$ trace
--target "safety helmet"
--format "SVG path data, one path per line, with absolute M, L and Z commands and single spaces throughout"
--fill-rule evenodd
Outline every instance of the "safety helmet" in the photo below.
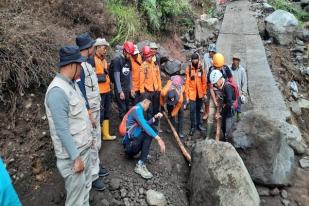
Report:
M 214 44 L 210 44 L 208 47 L 208 52 L 216 52 L 216 45 Z
M 217 83 L 220 78 L 222 78 L 223 75 L 222 75 L 221 71 L 214 69 L 216 70 L 213 70 L 210 74 L 210 80 L 211 84 L 213 84 Z
M 225 62 L 224 57 L 222 54 L 218 53 L 216 53 L 213 57 L 213 63 L 214 67 L 219 68 L 223 66 Z
M 153 56 L 153 54 L 151 48 L 148 46 L 144 46 L 142 49 L 142 53 L 144 58 L 147 58 Z
M 128 54 L 133 55 L 134 53 L 134 44 L 132 42 L 128 41 L 126 41 L 123 46 L 123 50 L 127 52 Z

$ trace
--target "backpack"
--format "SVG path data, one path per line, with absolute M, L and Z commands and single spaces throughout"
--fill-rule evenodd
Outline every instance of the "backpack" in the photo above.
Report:
M 120 65 L 123 65 L 124 63 L 124 58 L 121 56 L 117 56 L 111 60 L 109 71 L 109 75 L 111 83 L 115 83 L 114 74 L 115 67 L 115 63 L 116 61 L 120 61 L 121 62 Z
M 238 102 L 240 95 L 239 89 L 235 82 L 233 81 L 228 80 L 227 82 L 226 80 L 226 84 L 229 84 L 231 86 L 234 93 L 235 99 L 233 103 L 233 109 L 235 109 L 235 111 L 238 107 L 239 102 Z
M 119 131 L 120 136 L 125 136 L 126 134 L 128 132 L 133 128 L 139 124 L 136 123 L 129 128 L 127 132 L 127 126 L 126 127 L 128 116 L 133 110 L 134 109 L 136 109 L 136 106 L 135 106 L 131 108 L 126 114 L 123 118 L 119 126 L 118 133 Z

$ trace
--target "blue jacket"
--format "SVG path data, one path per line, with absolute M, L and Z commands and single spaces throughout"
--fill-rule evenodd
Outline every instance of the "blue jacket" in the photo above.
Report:
M 0 205 L 3 206 L 21 206 L 21 204 L 17 195 L 12 184 L 10 177 L 3 163 L 1 157 L 0 159 Z
M 143 112 L 143 108 L 139 102 L 136 106 L 135 106 L 130 110 L 128 115 L 126 124 L 127 132 L 123 140 L 123 144 L 126 144 L 130 139 L 134 138 L 138 138 L 141 136 L 142 132 L 144 132 L 148 135 L 154 138 L 158 135 L 157 134 L 154 129 L 150 126 L 155 121 L 154 118 L 153 118 L 148 121 L 145 118 Z

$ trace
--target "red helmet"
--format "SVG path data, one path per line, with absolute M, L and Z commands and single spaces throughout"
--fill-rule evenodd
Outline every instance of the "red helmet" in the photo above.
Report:
M 128 41 L 126 41 L 123 46 L 123 50 L 125 50 L 128 54 L 133 55 L 134 53 L 134 44 L 132 42 Z
M 153 55 L 153 53 L 150 47 L 148 46 L 144 46 L 142 49 L 142 51 L 144 58 L 147 58 Z

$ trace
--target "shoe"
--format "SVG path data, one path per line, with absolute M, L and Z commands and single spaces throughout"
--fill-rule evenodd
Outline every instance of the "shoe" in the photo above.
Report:
M 100 166 L 99 173 L 99 177 L 104 177 L 109 175 L 109 173 L 108 169 L 104 168 L 101 164 Z
M 185 135 L 181 132 L 178 133 L 179 138 L 184 139 L 185 137 Z
M 105 184 L 102 180 L 98 178 L 97 180 L 96 178 L 96 180 L 92 182 L 92 188 L 98 191 L 102 191 L 106 189 L 106 185 Z
M 189 135 L 192 136 L 193 136 L 195 132 L 195 128 L 191 128 L 189 132 Z
M 102 127 L 101 126 L 102 134 L 102 139 L 106 141 L 111 141 L 116 139 L 116 136 L 111 136 L 109 133 L 109 120 L 103 120 Z
M 201 131 L 206 131 L 206 128 L 202 127 L 200 123 L 197 127 L 198 130 Z
M 147 179 L 151 179 L 153 176 L 148 170 L 145 164 L 136 164 L 136 168 L 135 166 L 134 172 L 140 175 L 141 175 L 142 178 Z

